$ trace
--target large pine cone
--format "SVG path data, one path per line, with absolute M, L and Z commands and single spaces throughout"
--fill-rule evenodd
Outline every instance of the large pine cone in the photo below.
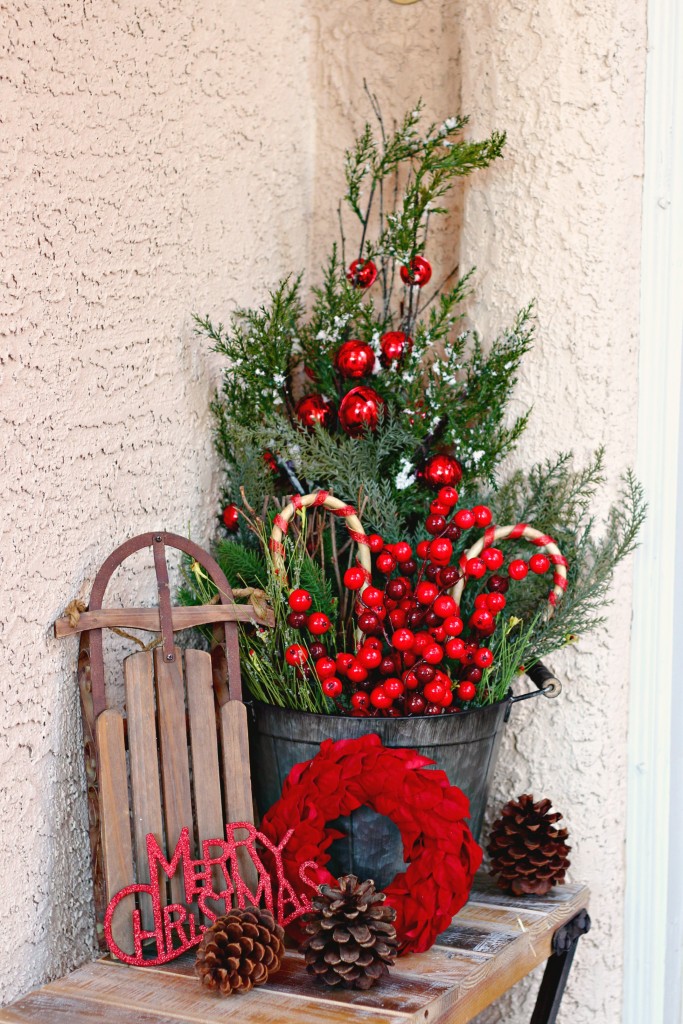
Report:
M 517 895 L 524 894 L 544 895 L 555 885 L 564 882 L 566 870 L 570 863 L 567 857 L 570 848 L 565 842 L 569 834 L 565 828 L 557 829 L 554 824 L 563 817 L 559 812 L 550 813 L 551 801 L 547 799 L 534 803 L 533 796 L 527 794 L 509 802 L 502 809 L 501 816 L 492 827 L 487 851 L 491 859 L 490 874 L 497 877 L 498 886 Z
M 225 995 L 229 995 L 233 992 L 247 992 L 253 987 L 264 984 L 272 974 L 279 970 L 284 951 L 284 931 L 275 921 L 273 915 L 267 910 L 259 908 L 232 909 L 228 914 L 219 918 L 207 929 L 198 948 L 195 970 L 204 985 Z
M 338 880 L 338 888 L 328 885 L 320 886 L 318 897 L 311 900 L 315 910 L 304 916 L 308 937 L 302 945 L 308 972 L 329 985 L 361 989 L 368 989 L 380 979 L 394 962 L 397 951 L 397 937 L 393 922 L 396 916 L 394 908 L 380 906 L 386 898 L 384 894 L 376 892 L 373 880 L 360 883 L 354 875 L 347 875 Z

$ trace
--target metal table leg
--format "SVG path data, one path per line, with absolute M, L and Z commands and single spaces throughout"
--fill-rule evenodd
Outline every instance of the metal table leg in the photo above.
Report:
M 581 910 L 577 915 L 555 932 L 552 943 L 553 955 L 548 959 L 530 1024 L 555 1024 L 560 1005 L 579 939 L 590 930 L 591 920 L 586 910 Z

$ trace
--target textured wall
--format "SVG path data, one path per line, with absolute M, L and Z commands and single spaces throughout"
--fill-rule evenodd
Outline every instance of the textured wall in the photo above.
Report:
M 305 5 L 298 1 L 263 0 L 253 5 L 204 0 L 30 3 L 0 3 L 0 268 L 2 461 L 0 643 L 4 651 L 0 687 L 0 896 L 6 924 L 0 937 L 0 998 L 5 1001 L 87 957 L 91 938 L 73 641 L 51 639 L 50 623 L 114 546 L 126 537 L 160 525 L 203 541 L 211 534 L 217 487 L 207 411 L 211 367 L 206 344 L 194 339 L 189 315 L 194 309 L 224 318 L 232 305 L 251 302 L 286 267 L 303 265 L 308 234 L 312 131 Z
M 520 404 L 534 403 L 533 418 L 522 444 L 521 460 L 527 464 L 558 450 L 573 448 L 582 459 L 600 442 L 607 444 L 609 481 L 604 500 L 614 498 L 617 473 L 634 460 L 637 394 L 637 351 L 646 4 L 623 4 L 613 0 L 575 0 L 538 5 L 506 0 L 494 4 L 460 0 L 462 101 L 489 128 L 507 128 L 509 135 L 507 160 L 469 183 L 464 210 L 463 261 L 478 265 L 478 301 L 471 311 L 478 324 L 495 329 L 507 321 L 514 308 L 535 297 L 538 307 L 539 341 L 527 359 L 519 390 Z M 620 572 L 607 628 L 569 653 L 548 659 L 567 686 L 560 700 L 515 708 L 497 777 L 496 800 L 525 791 L 551 796 L 565 813 L 573 837 L 572 875 L 591 884 L 594 929 L 582 946 L 559 1020 L 585 1024 L 615 1024 L 621 1017 L 627 721 L 631 600 L 630 566 Z M 529 991 L 521 989 L 482 1019 L 488 1023 L 521 1024 L 529 1019 Z

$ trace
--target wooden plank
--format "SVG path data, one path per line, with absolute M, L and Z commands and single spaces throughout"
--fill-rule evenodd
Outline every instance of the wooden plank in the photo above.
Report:
M 184 682 L 183 684 L 181 650 L 175 647 L 175 662 L 166 662 L 159 647 L 154 652 L 154 657 L 164 814 L 166 830 L 166 854 L 171 857 L 183 827 L 190 827 L 191 838 L 193 821 L 186 725 Z M 184 904 L 185 893 L 182 872 L 177 872 L 171 880 L 172 902 Z
M 146 835 L 152 832 L 163 850 L 164 843 L 159 771 L 153 673 L 153 657 L 151 652 L 138 652 L 124 659 L 124 668 L 130 772 L 135 849 L 136 878 L 138 882 L 150 883 L 149 870 L 146 848 Z M 149 898 L 139 898 L 144 930 L 154 930 L 152 906 Z
M 44 989 L 59 996 L 76 999 L 80 996 L 104 1006 L 127 1007 L 131 1012 L 131 1024 L 138 1021 L 134 1014 L 144 1012 L 172 1018 L 185 1024 L 218 1024 L 234 1020 L 244 1024 L 361 1024 L 410 1024 L 418 1019 L 416 1015 L 325 998 L 306 996 L 302 997 L 271 991 L 269 985 L 257 988 L 244 997 L 233 996 L 223 999 L 204 989 L 196 978 L 185 977 L 149 968 L 133 968 L 104 961 L 97 961 L 81 968 L 66 978 L 51 984 Z
M 223 786 L 226 819 L 230 822 L 242 821 L 252 823 L 254 821 L 248 738 L 248 723 L 246 707 L 241 701 L 230 700 L 220 708 Z M 238 856 L 242 877 L 254 891 L 257 884 L 257 874 L 253 863 L 245 850 L 240 850 Z
M 97 718 L 97 738 L 100 766 L 100 803 L 102 819 L 102 833 L 106 890 L 108 900 L 120 890 L 134 881 L 133 859 L 128 796 L 128 781 L 122 716 L 116 710 L 107 709 Z M 112 921 L 112 934 L 119 948 L 128 951 L 133 949 L 132 920 L 127 905 L 130 901 L 127 897 Z
M 160 632 L 159 608 L 115 608 L 82 612 L 74 625 L 68 618 L 57 619 L 54 624 L 54 633 L 56 638 L 63 638 L 96 628 L 134 628 L 154 632 Z M 274 617 L 272 611 L 260 615 L 253 604 L 217 604 L 189 607 L 173 607 L 172 612 L 173 631 L 178 631 L 204 624 L 228 622 L 256 622 L 270 627 L 274 627 Z
M 55 994 L 44 988 L 28 995 L 16 1003 L 0 1010 L 0 1021 L 4 1024 L 45 1024 L 46 1020 L 53 1024 L 122 1024 L 178 1024 L 178 1016 L 159 1015 L 155 1010 L 145 1011 L 137 1009 L 132 1012 L 128 1006 L 117 1006 L 78 996 L 77 998 Z

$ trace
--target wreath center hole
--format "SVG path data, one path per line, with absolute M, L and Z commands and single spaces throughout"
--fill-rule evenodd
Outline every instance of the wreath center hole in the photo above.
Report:
M 342 817 L 329 822 L 327 826 L 345 832 L 344 838 L 335 840 L 329 849 L 331 860 L 327 867 L 336 878 L 353 872 L 362 880 L 373 879 L 378 889 L 384 889 L 397 874 L 405 871 L 407 866 L 403 860 L 403 845 L 398 827 L 388 818 L 378 813 L 368 806 L 362 806 L 347 817 Z

